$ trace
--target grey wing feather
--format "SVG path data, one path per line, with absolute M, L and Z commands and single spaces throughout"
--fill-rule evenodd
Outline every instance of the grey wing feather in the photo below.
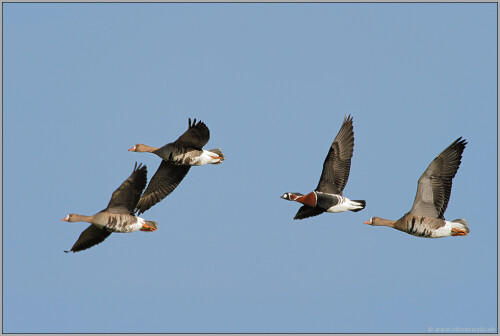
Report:
M 345 117 L 342 126 L 332 144 L 323 165 L 323 170 L 316 191 L 320 191 L 326 193 L 342 195 L 342 192 L 348 180 L 350 171 L 351 161 L 353 154 L 354 143 L 353 120 L 350 115 Z
M 104 241 L 111 233 L 103 229 L 101 229 L 91 224 L 88 228 L 83 231 L 73 246 L 70 251 L 63 251 L 67 253 L 70 252 L 76 252 L 84 250 L 96 245 Z
M 113 193 L 110 201 L 106 209 L 102 210 L 117 213 L 126 213 L 133 214 L 134 211 L 144 189 L 147 183 L 147 167 L 139 163 L 139 167 L 136 162 L 132 173 Z
M 417 191 L 413 205 L 410 211 L 414 215 L 444 219 L 444 214 L 446 210 L 451 193 L 452 181 L 457 172 L 461 162 L 462 154 L 467 143 L 465 139 L 461 140 L 461 136 L 438 155 L 431 163 L 419 179 L 418 184 Z
M 185 166 L 172 164 L 167 161 L 162 161 L 158 169 L 154 175 L 140 200 L 137 205 L 138 215 L 144 212 L 162 200 L 175 190 L 175 189 L 180 183 L 186 175 L 191 167 L 192 166 Z
M 206 124 L 200 121 L 196 122 L 195 118 L 191 123 L 191 119 L 189 117 L 188 124 L 188 130 L 177 139 L 173 144 L 174 146 L 193 148 L 201 150 L 204 145 L 209 141 L 210 136 L 210 132 Z
M 298 211 L 294 219 L 302 219 L 314 216 L 316 216 L 324 212 L 324 210 L 318 208 L 314 208 L 306 205 L 303 205 Z

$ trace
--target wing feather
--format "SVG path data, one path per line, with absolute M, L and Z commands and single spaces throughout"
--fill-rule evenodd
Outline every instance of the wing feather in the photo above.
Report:
M 188 122 L 188 130 L 177 139 L 173 144 L 174 145 L 180 147 L 194 148 L 201 150 L 204 145 L 209 141 L 210 137 L 210 132 L 208 128 L 204 122 L 200 121 L 196 122 L 195 118 L 191 123 L 191 119 L 189 117 Z
M 303 205 L 298 211 L 294 219 L 304 219 L 309 217 L 316 216 L 324 212 L 324 210 L 317 208 L 312 207 L 305 205 Z
M 463 152 L 467 144 L 466 140 L 460 137 L 451 144 L 436 157 L 430 164 L 426 170 L 419 179 L 418 184 L 417 191 L 413 205 L 410 211 L 414 215 L 444 219 L 444 215 L 449 201 L 452 185 L 452 181 L 458 170 L 460 165 Z
M 345 117 L 342 125 L 330 148 L 323 165 L 323 169 L 316 191 L 320 191 L 326 193 L 342 195 L 342 192 L 348 180 L 350 171 L 351 161 L 353 154 L 354 143 L 353 120 L 350 115 Z
M 96 226 L 91 224 L 88 228 L 83 231 L 73 246 L 70 251 L 63 251 L 67 253 L 70 252 L 76 252 L 84 250 L 101 243 L 112 233 L 102 229 L 101 229 Z
M 102 211 L 108 211 L 116 213 L 126 213 L 133 214 L 136 206 L 147 183 L 147 167 L 139 163 L 139 167 L 136 162 L 132 173 L 113 193 L 107 208 Z
M 137 204 L 138 216 L 162 200 L 175 190 L 175 189 L 180 183 L 186 175 L 191 167 L 192 166 L 180 165 L 176 165 L 163 160 L 150 182 L 143 195 Z

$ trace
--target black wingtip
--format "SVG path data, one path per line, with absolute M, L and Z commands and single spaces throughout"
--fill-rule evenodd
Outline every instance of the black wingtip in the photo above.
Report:
M 463 152 L 463 151 L 468 143 L 466 139 L 462 139 L 462 137 L 459 137 L 448 146 L 445 150 L 448 149 L 455 149 L 459 150 Z
M 147 173 L 147 167 L 141 163 L 139 163 L 135 162 L 135 166 L 134 167 L 133 172 L 142 170 L 146 170 Z
M 461 145 L 463 145 L 465 147 L 468 143 L 466 139 L 462 139 L 462 137 L 459 137 L 454 143 Z
M 206 125 L 200 120 L 196 121 L 198 120 L 195 118 L 191 120 L 191 118 L 188 118 L 188 129 L 194 128 L 195 127 L 199 127 L 201 125 Z
M 196 123 L 196 119 L 195 117 L 192 121 L 191 118 L 188 118 L 188 129 L 192 128 L 196 126 L 197 126 Z M 198 125 L 200 122 L 199 120 Z

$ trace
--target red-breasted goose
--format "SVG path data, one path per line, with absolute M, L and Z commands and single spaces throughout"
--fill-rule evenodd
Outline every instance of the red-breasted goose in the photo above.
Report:
M 188 122 L 188 130 L 175 141 L 167 144 L 160 148 L 156 148 L 141 144 L 137 144 L 128 150 L 138 152 L 149 152 L 157 155 L 163 159 L 158 169 L 152 178 L 137 206 L 138 214 L 141 214 L 166 197 L 177 187 L 186 175 L 191 167 L 208 164 L 219 164 L 226 158 L 220 148 L 208 150 L 203 150 L 202 147 L 209 141 L 210 133 L 206 124 L 195 119 L 192 122 L 189 117 Z
M 155 231 L 157 228 L 157 224 L 134 215 L 134 211 L 147 182 L 147 167 L 136 164 L 133 171 L 129 178 L 122 183 L 119 188 L 114 191 L 107 207 L 95 215 L 89 216 L 74 214 L 70 214 L 61 220 L 69 222 L 87 222 L 92 224 L 87 229 L 83 231 L 76 242 L 70 250 L 64 252 L 78 252 L 89 248 L 102 242 L 113 232 L 133 232 L 138 230 L 145 231 Z
M 450 196 L 452 185 L 452 181 L 457 172 L 461 162 L 462 154 L 467 144 L 466 140 L 460 137 L 456 140 L 436 157 L 430 164 L 418 181 L 417 191 L 413 205 L 410 211 L 397 221 L 389 220 L 377 217 L 373 217 L 364 223 L 376 226 L 388 226 L 418 237 L 433 238 L 439 238 L 449 236 L 463 236 L 469 233 L 468 222 L 464 219 L 457 219 L 450 222 L 444 219 L 444 213 L 447 207 Z
M 302 219 L 318 215 L 324 212 L 343 212 L 348 210 L 356 212 L 362 210 L 367 203 L 363 200 L 351 200 L 342 196 L 342 192 L 348 180 L 350 171 L 351 160 L 353 153 L 354 143 L 353 120 L 350 115 L 345 117 L 342 125 L 330 148 L 323 165 L 323 170 L 318 185 L 314 191 L 306 195 L 298 193 L 285 193 L 280 197 L 284 199 L 299 202 L 304 204 L 298 211 L 294 219 Z

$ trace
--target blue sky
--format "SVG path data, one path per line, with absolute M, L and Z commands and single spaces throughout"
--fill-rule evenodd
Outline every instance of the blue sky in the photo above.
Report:
M 3 12 L 3 332 L 425 332 L 443 328 L 497 328 L 497 24 L 497 4 L 6 4 Z M 223 165 L 194 167 L 173 194 L 142 215 L 160 224 L 155 233 L 113 234 L 102 244 L 77 254 L 66 254 L 87 224 L 59 221 L 69 213 L 92 214 L 106 207 L 112 192 L 130 175 L 135 161 L 147 164 L 150 178 L 161 161 L 154 155 L 126 151 L 137 142 L 159 147 L 176 139 L 187 127 L 188 117 L 204 120 L 212 134 L 206 149 L 221 147 L 226 155 Z M 468 141 L 445 215 L 447 219 L 466 218 L 470 224 L 470 236 L 435 239 L 418 238 L 387 228 L 362 225 L 372 215 L 396 220 L 411 208 L 420 175 L 440 152 L 461 135 Z M 310 192 L 316 187 L 325 157 L 346 113 L 354 116 L 355 145 L 350 177 L 343 195 L 368 201 L 364 211 L 323 215 L 301 221 L 292 220 L 300 205 L 279 199 L 284 192 Z

